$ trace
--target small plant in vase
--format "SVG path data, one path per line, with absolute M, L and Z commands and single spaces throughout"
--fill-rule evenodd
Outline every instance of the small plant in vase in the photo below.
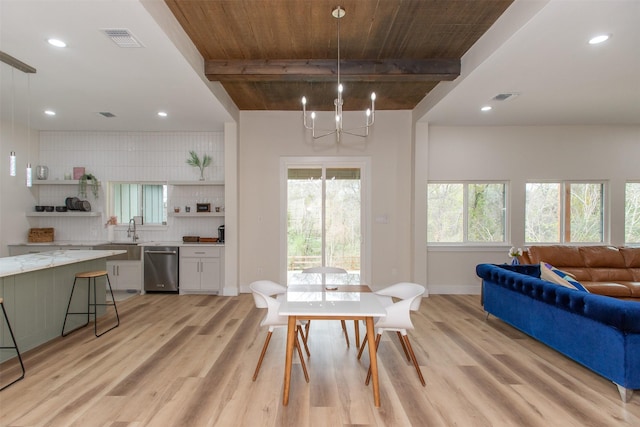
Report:
M 510 247 L 509 254 L 508 254 L 511 259 L 511 264 L 514 265 L 518 265 L 519 261 L 518 257 L 522 256 L 523 252 L 521 248 Z
M 191 166 L 198 167 L 200 171 L 200 180 L 204 182 L 204 169 L 210 165 L 212 159 L 208 154 L 204 154 L 201 160 L 195 151 L 189 151 L 190 157 L 185 162 Z
M 114 235 L 115 227 L 117 224 L 117 217 L 115 216 L 110 216 L 105 225 L 105 228 L 107 228 L 107 240 L 110 242 L 114 241 Z
M 80 177 L 79 182 L 79 187 L 78 192 L 80 197 L 87 197 L 87 187 L 88 181 L 91 181 L 91 190 L 93 195 L 97 199 L 99 195 L 99 183 L 97 178 L 93 174 L 89 174 L 85 173 Z

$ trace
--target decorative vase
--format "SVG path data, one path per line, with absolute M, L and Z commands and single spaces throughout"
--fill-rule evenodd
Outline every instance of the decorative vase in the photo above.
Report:
M 115 225 L 107 225 L 107 239 L 109 242 L 113 242 L 115 239 L 114 233 L 115 231 Z
M 42 165 L 38 165 L 36 168 L 36 176 L 38 180 L 46 180 L 48 179 L 49 169 L 47 166 Z
M 202 181 L 204 181 L 205 180 L 204 175 L 204 168 L 201 168 L 200 171 L 200 176 L 199 180 Z
M 511 263 L 511 265 L 518 265 L 520 264 L 518 259 L 517 257 L 513 257 Z

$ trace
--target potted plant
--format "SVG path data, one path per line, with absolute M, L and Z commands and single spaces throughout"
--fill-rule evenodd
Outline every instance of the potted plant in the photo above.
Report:
M 194 167 L 198 167 L 200 171 L 200 180 L 203 181 L 204 179 L 203 171 L 211 162 L 212 158 L 206 154 L 204 154 L 201 160 L 195 151 L 189 151 L 190 157 L 186 161 L 186 163 Z
M 80 197 L 87 197 L 87 187 L 88 181 L 91 181 L 91 187 L 92 193 L 97 200 L 99 193 L 99 184 L 98 180 L 94 175 L 89 173 L 85 173 L 80 177 L 79 182 L 79 187 L 78 191 Z

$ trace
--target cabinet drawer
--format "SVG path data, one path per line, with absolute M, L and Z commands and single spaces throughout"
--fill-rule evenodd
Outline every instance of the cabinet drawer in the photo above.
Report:
M 180 248 L 180 257 L 196 257 L 200 258 L 205 257 L 212 257 L 216 258 L 220 257 L 220 248 L 216 247 L 200 247 L 184 246 Z

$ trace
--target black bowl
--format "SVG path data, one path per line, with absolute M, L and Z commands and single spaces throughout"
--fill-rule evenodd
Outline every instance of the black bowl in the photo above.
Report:
M 56 206 L 55 209 L 58 212 L 67 212 L 67 207 L 65 206 Z
M 44 206 L 44 211 L 47 212 L 53 212 L 54 210 L 54 206 Z
M 44 210 L 44 206 L 38 205 L 35 206 L 35 211 L 38 212 L 43 212 Z

